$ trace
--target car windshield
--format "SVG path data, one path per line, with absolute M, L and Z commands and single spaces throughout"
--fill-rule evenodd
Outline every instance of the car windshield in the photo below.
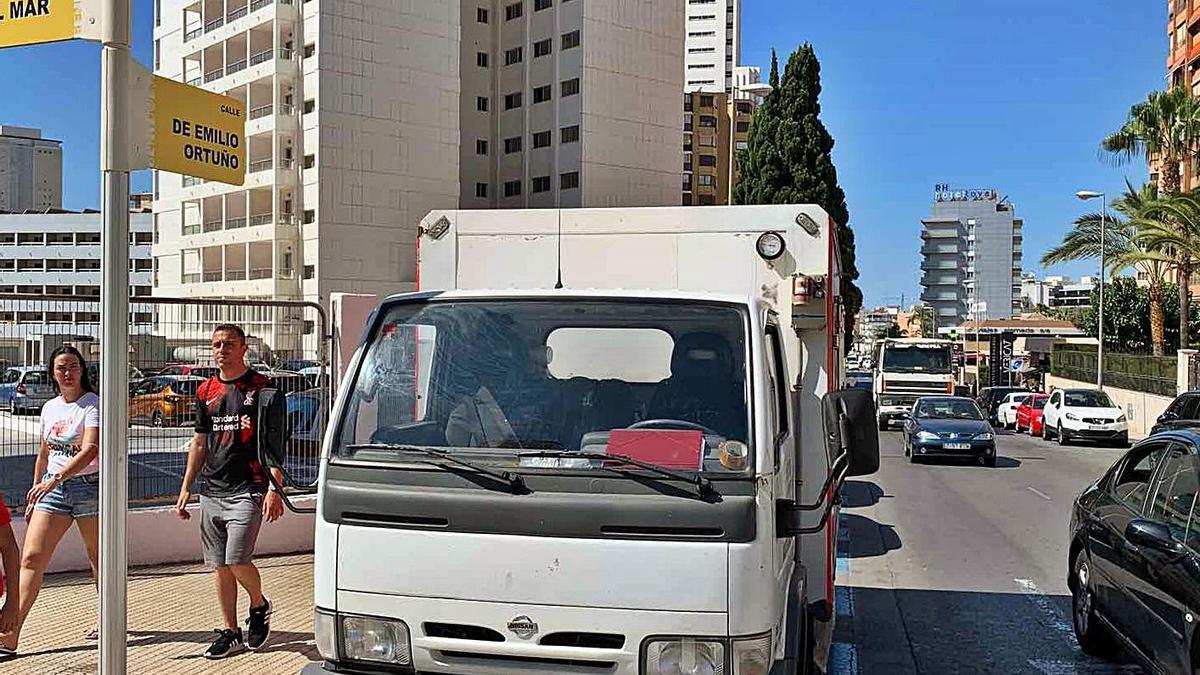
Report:
M 898 345 L 888 344 L 884 350 L 882 360 L 882 370 L 892 372 L 922 372 L 940 374 L 949 373 L 951 366 L 951 350 L 950 346 L 939 347 L 935 346 Z
M 743 309 L 725 305 L 655 301 L 573 300 L 411 301 L 386 308 L 370 339 L 350 389 L 349 400 L 340 420 L 335 454 L 341 458 L 404 462 L 414 457 L 397 446 L 433 447 L 473 461 L 509 466 L 590 468 L 587 459 L 517 457 L 522 453 L 545 451 L 621 454 L 669 468 L 741 473 L 752 470 L 751 427 L 747 400 L 746 335 L 747 317 Z
M 1065 405 L 1068 407 L 1115 407 L 1111 400 L 1106 393 L 1099 391 L 1078 391 L 1065 393 Z
M 982 415 L 975 403 L 966 399 L 932 399 L 919 402 L 916 411 L 916 417 L 920 419 L 957 419 L 982 420 Z

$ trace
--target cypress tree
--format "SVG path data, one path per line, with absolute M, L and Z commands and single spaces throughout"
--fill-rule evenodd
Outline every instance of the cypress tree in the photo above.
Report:
M 841 294 L 845 316 L 844 348 L 848 350 L 851 345 L 854 320 L 862 305 L 862 293 L 854 282 L 859 276 L 855 260 L 855 236 L 850 226 L 844 191 L 839 186 L 832 156 L 834 141 L 820 119 L 820 64 L 811 45 L 806 43 L 791 55 L 781 79 L 779 74 L 777 57 L 773 49 L 769 80 L 772 90 L 755 113 L 747 141 L 747 148 L 738 152 L 739 179 L 733 194 L 734 204 L 764 204 L 809 203 L 820 205 L 831 217 L 836 225 L 841 257 Z

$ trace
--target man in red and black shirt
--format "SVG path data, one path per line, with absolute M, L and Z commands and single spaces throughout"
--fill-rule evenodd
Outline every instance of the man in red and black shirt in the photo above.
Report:
M 0 662 L 15 656 L 15 633 L 19 620 L 19 586 L 20 552 L 11 524 L 11 514 L 0 495 L 0 557 L 2 565 L 2 576 L 0 576 L 0 594 L 4 594 L 4 602 L 0 610 Z
M 258 452 L 259 394 L 272 386 L 270 379 L 245 366 L 247 347 L 244 331 L 236 325 L 222 324 L 213 330 L 211 346 L 219 374 L 203 382 L 197 390 L 197 419 L 186 470 L 176 507 L 179 518 L 187 520 L 191 486 L 198 474 L 201 479 L 200 494 L 201 535 L 206 565 L 214 569 L 224 624 L 213 644 L 203 653 L 206 658 L 217 659 L 262 646 L 269 635 L 270 601 L 263 596 L 260 575 L 252 560 L 262 521 L 272 522 L 280 517 L 284 508 L 279 494 L 272 489 Z M 237 621 L 238 584 L 250 595 L 250 606 L 245 637 Z M 280 468 L 270 467 L 278 484 L 283 484 Z M 263 414 L 281 414 L 276 406 Z

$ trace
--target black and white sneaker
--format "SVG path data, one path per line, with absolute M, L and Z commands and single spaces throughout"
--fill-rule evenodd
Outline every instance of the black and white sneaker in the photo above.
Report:
M 214 660 L 221 659 L 240 653 L 247 649 L 243 639 L 241 630 L 217 629 L 213 631 L 218 634 L 217 638 L 204 653 L 205 658 Z
M 264 597 L 264 605 L 257 608 L 250 608 L 247 620 L 246 643 L 247 649 L 256 650 L 265 644 L 270 634 L 270 618 L 274 607 L 269 600 Z

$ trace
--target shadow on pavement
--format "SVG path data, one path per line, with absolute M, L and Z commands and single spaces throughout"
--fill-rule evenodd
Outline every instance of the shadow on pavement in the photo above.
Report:
M 841 490 L 841 499 L 843 508 L 861 508 L 875 505 L 886 494 L 875 482 L 852 480 L 848 480 L 843 483 Z
M 867 517 L 843 511 L 839 517 L 842 527 L 849 533 L 849 544 L 844 544 L 846 556 L 853 559 L 883 556 L 894 550 L 902 549 L 902 541 L 892 526 L 879 523 Z
M 852 616 L 839 616 L 834 640 L 855 645 L 857 672 L 863 675 L 904 675 L 954 673 L 1033 675 L 1084 674 L 1093 675 L 1138 675 L 1145 672 L 1128 659 L 1112 664 L 1083 654 L 1078 647 L 1071 628 L 1070 596 L 1038 593 L 895 589 L 844 586 Z
M 312 661 L 319 660 L 319 655 L 315 647 L 312 633 L 302 633 L 273 631 L 266 644 L 256 652 L 261 653 L 288 652 L 302 655 Z M 215 638 L 215 631 L 158 632 L 154 631 L 129 631 L 131 646 L 135 642 L 140 645 L 175 643 L 193 643 L 199 645 L 209 645 Z M 202 649 L 198 649 L 196 654 L 177 657 L 177 659 L 186 660 L 196 658 L 203 658 Z

